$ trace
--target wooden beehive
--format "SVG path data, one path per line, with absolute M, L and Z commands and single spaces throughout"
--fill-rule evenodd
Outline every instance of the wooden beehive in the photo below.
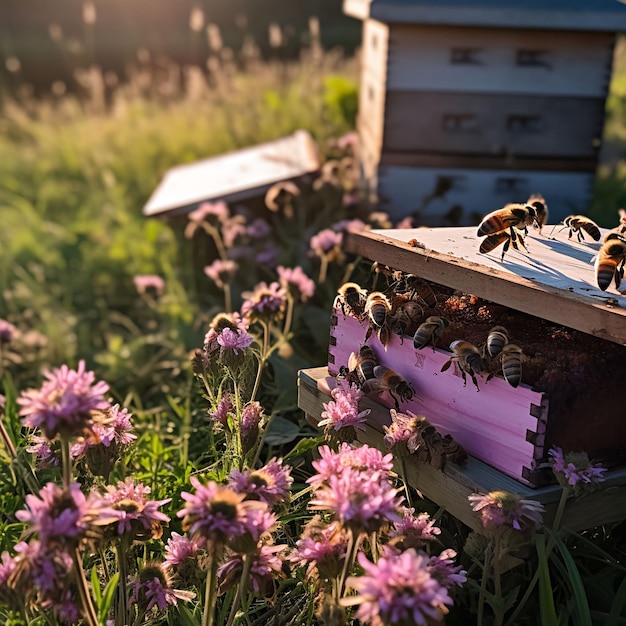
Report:
M 361 80 L 358 122 L 364 176 L 375 186 L 386 211 L 395 219 L 413 213 L 425 225 L 472 224 L 472 213 L 481 214 L 500 207 L 512 198 L 521 202 L 538 190 L 549 198 L 553 216 L 558 221 L 570 213 L 585 211 L 590 200 L 604 121 L 605 101 L 610 82 L 615 35 L 626 28 L 626 6 L 616 0 L 510 0 L 506 3 L 487 0 L 424 0 L 344 0 L 344 12 L 363 21 Z
M 603 293 L 595 284 L 595 274 L 591 261 L 600 244 L 568 241 L 566 232 L 555 239 L 544 237 L 526 238 L 531 253 L 510 251 L 502 263 L 499 250 L 490 255 L 480 255 L 474 228 L 373 231 L 350 235 L 346 244 L 349 251 L 434 282 L 502 305 L 513 313 L 519 311 L 581 331 L 590 340 L 598 362 L 610 360 L 613 368 L 599 383 L 591 376 L 580 384 L 572 377 L 568 392 L 573 397 L 565 402 L 559 385 L 542 392 L 523 384 L 514 390 L 503 379 L 479 380 L 479 393 L 470 381 L 464 386 L 456 367 L 440 371 L 450 352 L 427 349 L 416 351 L 410 338 L 393 337 L 386 351 L 374 336 L 367 341 L 375 350 L 380 363 L 395 370 L 415 387 L 415 398 L 401 405 L 401 409 L 424 415 L 445 434 L 449 433 L 474 456 L 516 479 L 530 485 L 539 484 L 546 479 L 540 467 L 552 444 L 571 450 L 583 450 L 614 465 L 623 463 L 626 446 L 626 408 L 621 400 L 620 385 L 626 368 L 626 324 L 625 297 L 613 289 Z M 333 312 L 328 368 L 331 375 L 336 375 L 351 353 L 364 343 L 368 324 L 345 314 L 340 309 Z M 390 408 L 395 405 L 385 391 L 377 400 Z M 576 340 L 571 341 L 572 364 L 576 359 Z M 571 375 L 564 370 L 559 378 L 567 382 Z

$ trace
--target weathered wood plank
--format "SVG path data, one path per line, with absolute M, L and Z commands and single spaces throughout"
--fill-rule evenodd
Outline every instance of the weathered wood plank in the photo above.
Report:
M 603 70 L 611 65 L 614 33 L 579 33 L 520 29 L 468 28 L 455 28 L 431 25 L 394 25 L 390 33 L 390 55 L 388 77 L 388 88 L 394 90 L 420 90 L 427 91 L 454 90 L 483 93 L 487 92 L 498 93 L 577 96 L 584 97 L 604 97 L 606 89 Z M 516 65 L 516 50 L 541 51 L 545 65 Z M 475 64 L 451 64 L 452 48 L 477 50 Z
M 430 152 L 477 155 L 499 155 L 505 160 L 507 154 L 545 157 L 592 158 L 597 156 L 604 112 L 604 97 L 587 98 L 510 94 L 499 93 L 495 90 L 489 93 L 455 92 L 405 91 L 388 90 L 386 94 L 383 151 Z
M 475 530 L 480 531 L 479 521 L 467 502 L 467 496 L 473 493 L 486 493 L 496 490 L 505 490 L 540 502 L 547 508 L 543 519 L 548 526 L 552 524 L 562 489 L 557 484 L 533 489 L 511 478 L 471 456 L 463 467 L 448 462 L 443 471 L 420 462 L 412 456 L 407 459 L 406 465 L 408 482 L 431 500 L 443 507 L 459 520 Z M 572 531 L 620 521 L 626 518 L 626 468 L 607 472 L 606 480 L 601 484 L 601 488 L 579 499 L 570 499 L 566 505 L 563 526 Z M 314 425 L 319 421 L 324 402 L 330 401 L 331 397 L 320 389 L 328 375 L 327 367 L 318 367 L 300 371 L 298 379 L 298 405 L 307 415 L 310 422 Z M 373 411 L 373 419 L 364 432 L 359 434 L 359 441 L 385 451 L 382 432 L 372 425 L 377 418 L 376 413 L 380 411 L 380 406 L 368 399 L 364 399 L 363 407 L 370 407 Z
M 594 268 L 590 261 L 599 245 L 568 243 L 562 233 L 558 241 L 531 235 L 528 239 L 530 254 L 510 250 L 502 263 L 499 259 L 499 251 L 491 255 L 478 254 L 479 241 L 475 227 L 463 228 L 418 229 L 366 231 L 348 234 L 344 244 L 347 251 L 417 275 L 441 285 L 458 289 L 495 302 L 626 346 L 626 298 L 612 287 L 603 293 L 595 284 Z M 425 248 L 412 247 L 407 242 L 416 238 Z M 548 233 L 551 227 L 547 226 L 543 229 Z

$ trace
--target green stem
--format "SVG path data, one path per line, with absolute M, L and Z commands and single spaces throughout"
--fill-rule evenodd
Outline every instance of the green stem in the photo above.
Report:
M 481 582 L 477 613 L 477 626 L 482 626 L 484 613 L 485 596 L 487 581 L 489 574 L 489 566 L 492 556 L 493 548 L 492 544 L 489 544 L 485 551 L 483 566 L 483 570 Z
M 254 402 L 259 388 L 263 371 L 269 350 L 269 326 L 265 322 L 261 322 L 263 329 L 263 340 L 256 378 L 251 396 L 249 401 Z
M 349 531 L 349 538 L 344 565 L 338 587 L 338 600 L 342 597 L 345 589 L 345 584 L 348 572 L 351 570 L 355 560 L 359 544 L 360 536 L 355 538 L 354 532 L 351 528 Z
M 283 337 L 287 336 L 290 330 L 293 319 L 293 313 L 295 301 L 290 294 L 287 299 L 287 310 L 285 316 L 285 320 L 283 330 Z
M 406 464 L 405 459 L 402 455 L 399 459 L 399 464 L 400 468 L 401 478 L 403 482 L 405 493 L 407 499 L 407 503 L 410 508 L 413 508 L 412 498 L 411 497 L 407 479 L 406 474 Z
M 533 592 L 539 578 L 539 568 L 537 568 L 532 578 L 527 586 L 523 595 L 507 622 L 507 624 L 513 626 L 515 621 Z M 563 487 L 560 499 L 555 516 L 552 529 L 554 533 L 558 532 L 564 513 L 566 504 L 571 492 L 570 487 Z M 549 539 L 546 549 L 546 558 L 549 556 L 555 544 L 554 535 Z
M 129 619 L 127 599 L 127 577 L 128 579 L 127 562 L 126 561 L 128 545 L 124 535 L 117 546 L 117 558 L 119 575 L 118 588 L 118 618 L 123 625 L 129 623 Z
M 228 259 L 226 250 L 218 229 L 204 221 L 203 226 L 206 232 L 210 235 L 214 242 L 220 259 L 224 261 Z
M 72 463 L 71 458 L 70 443 L 68 438 L 62 436 L 61 439 L 62 467 L 63 483 L 65 488 L 69 490 L 72 476 Z
M 89 592 L 82 565 L 82 559 L 78 547 L 76 547 L 72 553 L 76 581 L 83 609 L 83 615 L 86 621 L 89 626 L 99 626 L 98 618 Z
M 235 616 L 242 604 L 242 600 L 245 592 L 249 575 L 253 560 L 253 554 L 248 554 L 244 555 L 242 574 L 233 603 L 229 617 L 226 626 L 231 626 L 234 622 Z
M 215 549 L 215 545 L 211 546 L 208 546 L 207 554 L 210 561 L 207 575 L 205 591 L 205 601 L 203 618 L 202 622 L 202 626 L 212 626 L 214 619 L 214 613 L 216 598 L 217 584 L 217 554 Z M 209 549 L 213 546 L 213 550 Z
M 320 257 L 320 270 L 318 278 L 318 284 L 323 284 L 326 280 L 327 273 L 328 269 L 328 260 L 326 254 L 322 253 Z
M 225 313 L 232 313 L 232 298 L 231 289 L 229 284 L 224 284 L 223 287 L 224 296 L 224 300 L 225 304 L 224 303 Z
M 494 626 L 501 626 L 504 618 L 501 582 L 500 562 L 501 556 L 501 535 L 497 534 L 495 542 L 492 558 L 495 594 L 498 602 L 495 608 L 495 615 Z

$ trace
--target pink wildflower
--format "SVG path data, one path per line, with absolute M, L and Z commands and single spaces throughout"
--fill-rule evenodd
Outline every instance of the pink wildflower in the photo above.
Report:
M 58 457 L 52 449 L 50 440 L 45 437 L 33 434 L 30 437 L 30 445 L 25 448 L 27 452 L 35 455 L 36 459 L 36 466 L 41 469 L 60 466 L 60 461 Z
M 80 360 L 78 370 L 70 370 L 66 365 L 45 374 L 47 380 L 39 390 L 28 390 L 18 398 L 18 402 L 22 407 L 20 413 L 23 417 L 22 422 L 26 427 L 41 427 L 47 437 L 52 440 L 59 432 L 64 436 L 71 436 L 92 428 L 93 422 L 91 412 L 95 410 L 104 410 L 110 406 L 103 396 L 110 388 L 102 381 L 94 383 L 95 376 L 93 372 L 85 372 L 85 362 Z
M 286 302 L 286 294 L 284 289 L 276 281 L 269 284 L 262 282 L 255 287 L 254 292 L 245 292 L 241 295 L 246 299 L 241 308 L 241 316 L 250 318 L 273 319 L 282 316 Z
M 363 411 L 359 412 L 358 407 L 358 401 L 364 395 L 355 385 L 351 385 L 342 380 L 340 385 L 332 390 L 331 394 L 334 400 L 323 404 L 325 410 L 321 414 L 322 420 L 318 423 L 318 427 L 324 427 L 328 432 L 331 428 L 338 432 L 342 429 L 351 427 L 361 430 L 365 430 L 366 419 L 372 409 L 366 409 Z
M 0 344 L 6 344 L 10 343 L 13 337 L 17 331 L 16 327 L 5 319 L 0 319 Z
M 204 485 L 193 475 L 190 479 L 191 484 L 196 489 L 196 493 L 182 492 L 181 496 L 186 502 L 185 506 L 177 513 L 178 517 L 183 518 L 183 529 L 189 533 L 192 538 L 201 537 L 210 541 L 217 541 L 223 543 L 230 539 L 244 535 L 250 527 L 254 528 L 256 523 L 252 516 L 254 511 L 267 511 L 267 505 L 259 501 L 244 501 L 246 495 L 236 493 L 233 489 L 219 485 L 212 481 Z
M 160 276 L 152 275 L 135 275 L 133 280 L 138 293 L 142 294 L 146 293 L 148 289 L 153 289 L 159 296 L 163 293 L 165 285 L 164 281 Z
M 67 491 L 50 482 L 45 485 L 39 492 L 39 497 L 33 494 L 27 495 L 25 500 L 26 510 L 17 511 L 16 516 L 20 521 L 31 524 L 30 533 L 38 533 L 41 542 L 47 542 L 54 540 L 63 542 L 68 540 L 77 542 L 87 527 L 87 519 L 88 505 L 78 483 L 72 483 Z
M 404 508 L 402 517 L 399 521 L 395 522 L 389 532 L 389 544 L 400 551 L 403 551 L 410 548 L 422 548 L 429 542 L 435 540 L 437 536 L 441 534 L 441 531 L 427 513 L 422 513 L 416 516 L 413 508 Z
M 143 611 L 149 611 L 154 607 L 160 610 L 165 610 L 171 605 L 177 605 L 179 600 L 184 601 L 190 601 L 194 599 L 196 594 L 188 591 L 174 589 L 171 585 L 170 577 L 168 575 L 166 569 L 157 563 L 149 563 L 140 571 L 138 580 L 134 582 L 130 602 L 138 604 Z
M 235 468 L 231 471 L 228 482 L 229 486 L 239 493 L 246 494 L 247 499 L 260 500 L 265 502 L 270 506 L 286 502 L 290 494 L 290 487 L 293 481 L 290 474 L 290 467 L 282 467 L 282 461 L 273 458 L 264 467 L 257 469 L 247 469 L 242 472 Z
M 210 279 L 216 283 L 218 287 L 223 288 L 232 282 L 238 269 L 238 264 L 232 260 L 215 259 L 210 265 L 204 267 L 204 272 Z
M 278 265 L 277 270 L 280 282 L 283 287 L 295 293 L 292 295 L 299 297 L 304 301 L 313 296 L 315 288 L 315 284 L 313 280 L 306 275 L 300 266 L 293 268 L 286 268 Z
M 504 491 L 493 491 L 486 495 L 478 494 L 471 494 L 468 498 L 473 510 L 480 514 L 483 527 L 487 529 L 498 530 L 509 528 L 520 531 L 530 528 L 542 522 L 543 505 L 535 500 L 523 499 L 518 494 L 514 494 Z
M 392 408 L 390 412 L 392 420 L 390 426 L 382 425 L 385 432 L 384 441 L 386 447 L 401 455 L 407 451 L 414 454 L 419 445 L 419 429 L 421 422 L 421 418 L 407 411 L 407 413 L 401 413 Z
M 309 244 L 310 249 L 318 256 L 322 256 L 330 251 L 334 248 L 339 248 L 343 241 L 343 233 L 330 229 L 324 229 L 311 238 Z
M 341 573 L 348 546 L 348 534 L 337 521 L 327 525 L 320 525 L 319 518 L 314 517 L 307 525 L 301 539 L 297 540 L 296 547 L 289 556 L 289 561 L 296 565 L 307 566 L 307 575 L 311 576 L 316 568 L 320 578 L 327 579 L 336 578 Z
M 317 472 L 306 481 L 314 487 L 326 481 L 333 475 L 340 474 L 345 470 L 350 468 L 361 469 L 373 474 L 389 472 L 393 466 L 393 457 L 390 453 L 384 456 L 378 449 L 365 445 L 354 447 L 344 442 L 336 453 L 325 445 L 317 449 L 321 458 L 312 463 Z
M 324 485 L 316 489 L 312 498 L 309 503 L 309 507 L 315 510 L 328 511 L 345 526 L 359 532 L 363 531 L 369 533 L 379 530 L 384 523 L 399 521 L 398 509 L 401 504 L 402 500 L 398 495 L 398 491 L 382 476 L 366 471 L 360 471 L 350 468 L 337 475 L 332 475 Z
M 257 596 L 265 596 L 271 587 L 273 580 L 282 576 L 282 559 L 276 554 L 285 550 L 288 546 L 282 545 L 265 545 L 249 556 L 251 563 L 249 574 L 249 583 Z M 243 555 L 235 554 L 219 568 L 217 574 L 220 581 L 220 593 L 225 591 L 240 581 L 243 568 Z
M 604 480 L 603 474 L 607 471 L 604 467 L 590 463 L 588 455 L 585 452 L 564 454 L 561 448 L 554 446 L 549 452 L 550 461 L 556 477 L 560 484 L 565 487 L 572 487 L 581 489 L 586 486 L 592 486 Z
M 200 547 L 199 542 L 179 533 L 173 532 L 166 545 L 164 561 L 165 567 L 171 567 L 177 565 L 181 565 L 187 559 L 194 559 Z
M 247 348 L 252 344 L 254 337 L 245 331 L 244 332 L 234 331 L 230 328 L 226 328 L 217 336 L 217 343 L 221 346 L 222 352 L 230 350 L 236 355 Z
M 438 556 L 431 556 L 427 565 L 432 577 L 439 581 L 441 585 L 450 590 L 455 586 L 461 587 L 467 580 L 466 571 L 460 566 L 454 565 L 454 559 L 457 555 L 455 551 L 451 549 L 446 549 Z
M 234 412 L 235 408 L 232 396 L 229 392 L 225 392 L 219 401 L 216 410 L 213 412 L 209 412 L 209 417 L 216 423 L 225 428 L 228 426 L 228 414 Z
M 140 483 L 135 483 L 132 478 L 127 478 L 124 482 L 119 481 L 116 486 L 110 485 L 106 487 L 106 493 L 99 499 L 101 504 L 111 515 L 99 525 L 109 525 L 114 528 L 117 535 L 126 534 L 137 540 L 148 540 L 156 536 L 160 536 L 160 528 L 161 522 L 168 522 L 170 518 L 157 509 L 163 505 L 171 501 L 171 498 L 157 501 L 148 499 L 151 489 Z M 94 497 L 95 501 L 99 500 Z
M 240 428 L 240 434 L 243 451 L 248 452 L 254 445 L 257 439 L 261 422 L 263 418 L 263 408 L 259 402 L 255 401 L 247 404 L 242 410 Z
M 199 223 L 205 221 L 214 219 L 218 222 L 223 222 L 227 220 L 230 214 L 228 207 L 225 202 L 221 201 L 213 203 L 207 202 L 203 203 L 195 210 L 189 213 L 188 217 L 190 221 Z
M 428 567 L 429 556 L 411 549 L 400 554 L 381 557 L 377 563 L 370 562 L 362 552 L 358 557 L 359 563 L 364 570 L 363 576 L 347 578 L 347 586 L 356 590 L 360 595 L 343 598 L 340 603 L 346 606 L 359 605 L 355 617 L 373 626 L 387 626 L 395 624 L 409 624 L 426 625 L 435 621 L 440 621 L 448 611 L 447 606 L 454 604 L 446 588 L 435 578 L 431 574 Z
M 16 565 L 15 559 L 6 551 L 3 551 L 0 557 L 1 558 L 0 567 L 0 586 L 5 586 L 8 580 L 12 573 L 15 569 Z

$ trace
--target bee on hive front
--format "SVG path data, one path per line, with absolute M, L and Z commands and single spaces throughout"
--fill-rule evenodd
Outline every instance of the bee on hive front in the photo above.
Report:
M 521 204 L 508 204 L 503 208 L 492 212 L 485 216 L 479 225 L 476 236 L 487 236 L 486 240 L 482 242 L 479 251 L 483 253 L 489 252 L 504 243 L 502 259 L 511 245 L 519 251 L 518 243 L 526 250 L 525 242 L 522 234 L 527 235 L 527 227 L 534 224 L 538 227 L 537 216 L 537 211 L 534 206 Z
M 346 312 L 359 319 L 363 316 L 367 292 L 356 283 L 352 282 L 347 282 L 339 287 L 334 306 L 335 307 L 339 304 L 345 317 Z
M 378 365 L 373 369 L 375 378 L 366 380 L 363 384 L 361 388 L 364 393 L 381 393 L 387 390 L 393 399 L 398 412 L 400 402 L 410 401 L 414 396 L 415 391 L 412 385 L 399 374 L 390 368 L 383 365 Z
M 436 316 L 430 316 L 418 327 L 413 337 L 414 343 L 414 347 L 417 349 L 421 349 L 431 342 L 434 352 L 436 346 L 437 340 L 440 339 L 445 329 L 449 324 L 448 320 L 442 317 Z
M 517 387 L 521 381 L 522 373 L 522 361 L 523 353 L 520 347 L 511 343 L 507 343 L 502 349 L 500 356 L 502 363 L 502 372 L 505 379 L 513 388 Z
M 584 241 L 584 232 L 590 235 L 595 241 L 600 241 L 601 235 L 598 225 L 594 221 L 587 217 L 582 215 L 570 215 L 565 218 L 562 223 L 564 226 L 557 232 L 560 232 L 566 228 L 569 228 L 569 234 L 568 239 L 571 239 L 574 233 L 576 233 L 579 243 Z
M 480 350 L 476 346 L 469 342 L 461 340 L 457 340 L 450 343 L 450 348 L 453 352 L 453 356 L 443 365 L 440 371 L 446 371 L 451 365 L 453 361 L 457 363 L 463 380 L 464 386 L 466 386 L 466 374 L 469 374 L 478 392 L 479 389 L 475 374 L 482 374 L 484 369 L 484 365 Z
M 362 345 L 357 353 L 351 352 L 348 362 L 348 371 L 356 375 L 356 382 L 361 386 L 365 381 L 375 378 L 374 369 L 379 363 L 374 351 L 369 345 Z
M 418 450 L 421 449 L 425 457 L 425 461 L 435 468 L 443 470 L 448 460 L 462 465 L 467 459 L 467 453 L 463 447 L 449 435 L 442 436 L 437 430 L 426 418 L 422 418 L 417 435 Z
M 616 289 L 619 289 L 622 280 L 624 275 L 624 267 L 626 263 L 626 238 L 616 233 L 609 233 L 606 237 L 597 257 L 595 265 L 596 275 L 598 285 L 601 290 L 606 290 L 614 279 Z
M 392 303 L 392 312 L 389 323 L 390 329 L 401 337 L 401 341 L 409 333 L 409 329 L 414 328 L 419 325 L 424 315 L 424 310 L 419 303 L 411 299 L 405 300 L 403 299 L 398 305 L 396 300 L 397 296 Z
M 489 332 L 485 346 L 485 350 L 488 356 L 492 358 L 496 357 L 501 353 L 504 346 L 509 343 L 509 335 L 507 329 L 502 326 L 495 326 Z

